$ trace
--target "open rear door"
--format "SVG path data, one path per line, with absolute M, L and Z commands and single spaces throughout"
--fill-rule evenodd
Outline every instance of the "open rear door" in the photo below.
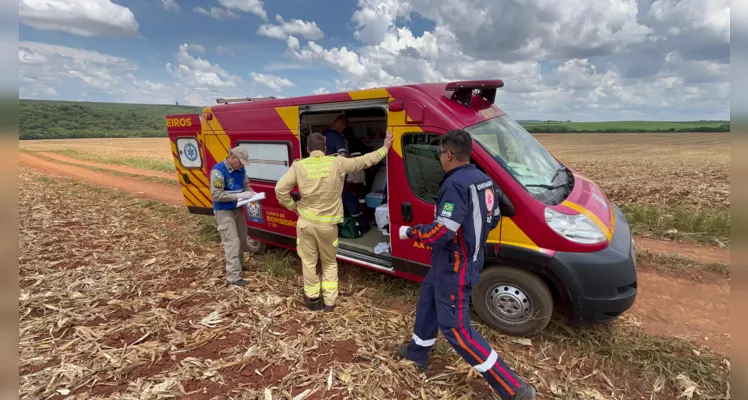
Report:
M 208 179 L 205 171 L 206 167 L 204 150 L 205 146 L 201 129 L 201 120 L 199 114 L 185 114 L 181 115 L 170 115 L 166 117 L 166 122 L 170 145 L 177 175 L 186 204 L 191 214 L 213 214 L 213 211 Z

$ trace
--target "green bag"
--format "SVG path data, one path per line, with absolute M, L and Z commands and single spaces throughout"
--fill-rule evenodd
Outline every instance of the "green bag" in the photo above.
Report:
M 362 236 L 359 226 L 355 218 L 351 216 L 345 216 L 342 223 L 338 224 L 338 228 L 339 236 L 345 238 L 354 239 L 358 238 Z

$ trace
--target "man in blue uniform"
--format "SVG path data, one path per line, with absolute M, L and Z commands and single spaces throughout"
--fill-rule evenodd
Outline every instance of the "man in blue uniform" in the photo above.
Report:
M 471 327 L 469 312 L 471 290 L 479 281 L 484 259 L 484 248 L 488 233 L 498 225 L 500 217 L 498 203 L 500 196 L 500 190 L 489 177 L 470 163 L 472 137 L 465 130 L 452 130 L 443 137 L 439 152 L 439 159 L 445 174 L 438 192 L 434 222 L 410 227 L 402 226 L 399 233 L 400 239 L 413 239 L 432 248 L 432 265 L 421 286 L 417 307 L 414 333 L 408 345 L 400 345 L 397 354 L 398 358 L 406 358 L 417 364 L 422 371 L 426 370 L 429 352 L 434 345 L 439 330 L 463 359 L 475 368 L 504 399 L 521 400 L 530 400 L 534 398 L 534 389 L 515 374 L 490 346 L 484 338 Z
M 226 276 L 229 283 L 238 286 L 245 286 L 246 284 L 241 275 L 244 252 L 248 251 L 247 244 L 247 226 L 242 208 L 237 208 L 237 201 L 249 198 L 255 194 L 249 184 L 249 180 L 245 172 L 245 167 L 249 164 L 248 153 L 246 149 L 240 147 L 236 147 L 231 149 L 230 156 L 214 166 L 211 171 L 210 178 L 211 193 L 215 218 L 226 258 Z
M 342 133 L 347 125 L 347 119 L 345 115 L 339 115 L 334 121 L 332 125 L 323 131 L 322 134 L 326 140 L 326 144 L 325 155 L 329 156 L 337 153 L 342 150 L 347 150 L 345 138 Z

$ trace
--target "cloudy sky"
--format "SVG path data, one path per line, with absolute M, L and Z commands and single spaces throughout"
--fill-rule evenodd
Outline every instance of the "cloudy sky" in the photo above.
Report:
M 496 102 L 517 119 L 556 119 L 584 121 L 638 119 L 661 120 L 730 119 L 730 0 L 277 0 L 19 0 L 19 96 L 25 98 L 209 105 L 219 96 L 292 96 L 422 82 L 499 78 L 505 81 Z

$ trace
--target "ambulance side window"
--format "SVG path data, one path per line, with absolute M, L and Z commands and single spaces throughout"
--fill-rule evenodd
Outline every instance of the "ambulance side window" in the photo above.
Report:
M 440 135 L 424 133 L 408 133 L 403 135 L 402 140 L 402 147 L 404 164 L 408 183 L 412 191 L 417 197 L 425 202 L 432 204 L 435 202 L 434 198 L 438 194 L 439 184 L 444 174 L 439 159 L 439 143 Z
M 255 180 L 273 182 L 277 182 L 289 168 L 291 161 L 291 148 L 289 142 L 255 142 L 244 141 L 236 143 L 241 147 L 245 148 L 248 152 L 250 164 L 246 169 L 247 175 L 251 180 Z

